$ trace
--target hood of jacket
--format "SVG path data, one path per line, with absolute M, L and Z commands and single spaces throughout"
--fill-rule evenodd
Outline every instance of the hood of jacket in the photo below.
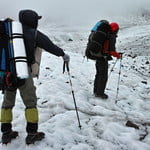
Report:
M 38 25 L 38 20 L 41 19 L 41 15 L 40 17 L 35 11 L 31 10 L 21 10 L 19 13 L 19 20 L 22 24 L 30 27 L 36 29 Z

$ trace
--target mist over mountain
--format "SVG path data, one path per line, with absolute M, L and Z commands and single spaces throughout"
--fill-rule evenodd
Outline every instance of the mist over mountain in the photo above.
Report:
M 104 1 L 100 0 L 81 0 L 83 1 L 77 0 L 76 1 L 70 0 L 62 0 L 64 1 L 56 0 L 43 0 L 45 1 L 40 0 L 36 1 L 37 0 L 24 0 L 22 1 L 18 0 L 14 0 L 13 2 L 1 0 L 0 11 L 0 18 L 11 17 L 15 19 L 17 19 L 19 10 L 24 9 L 31 9 L 36 10 L 39 14 L 43 16 L 42 22 L 48 21 L 53 22 L 59 22 L 59 24 L 85 24 L 97 21 L 98 20 L 105 18 L 113 21 L 118 20 L 118 17 L 120 17 L 124 19 L 124 20 L 128 20 L 128 18 L 133 18 L 130 16 L 137 15 L 143 15 L 143 10 L 148 11 L 150 5 L 150 1 L 148 0 L 135 0 L 133 1 L 129 0 L 123 1 L 125 0 L 108 0 Z

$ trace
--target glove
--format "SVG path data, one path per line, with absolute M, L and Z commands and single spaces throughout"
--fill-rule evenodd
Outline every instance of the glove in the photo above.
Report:
M 68 54 L 64 54 L 64 56 L 62 56 L 62 57 L 64 61 L 64 62 L 69 63 L 70 59 L 70 56 Z

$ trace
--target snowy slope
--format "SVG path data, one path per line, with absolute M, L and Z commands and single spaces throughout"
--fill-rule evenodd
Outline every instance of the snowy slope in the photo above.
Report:
M 148 53 L 150 48 L 149 35 L 150 34 L 149 25 L 137 26 L 124 28 L 120 31 L 118 39 L 117 48 L 118 50 L 125 52 L 122 62 L 118 98 L 116 99 L 118 81 L 120 65 L 120 60 L 118 60 L 113 71 L 110 74 L 107 86 L 106 92 L 109 96 L 109 100 L 104 100 L 93 97 L 93 82 L 95 74 L 95 62 L 90 60 L 83 59 L 83 53 L 86 46 L 89 29 L 87 28 L 77 27 L 71 28 L 63 26 L 59 27 L 55 25 L 45 28 L 41 28 L 53 41 L 64 49 L 71 56 L 70 68 L 71 80 L 73 85 L 72 87 L 74 91 L 78 109 L 81 125 L 82 126 L 81 130 L 79 129 L 73 100 L 67 72 L 64 75 L 62 72 L 63 60 L 46 52 L 43 52 L 42 61 L 39 80 L 35 79 L 35 84 L 37 88 L 38 105 L 40 118 L 39 127 L 39 131 L 44 131 L 46 134 L 46 138 L 42 141 L 33 145 L 26 146 L 24 141 L 26 134 L 25 129 L 26 121 L 25 123 L 24 110 L 25 108 L 18 92 L 16 100 L 16 105 L 13 111 L 14 112 L 13 129 L 19 131 L 19 137 L 6 146 L 4 145 L 0 145 L 0 150 L 34 150 L 32 149 L 41 150 L 150 150 L 150 99 L 150 57 Z M 139 126 L 139 129 L 125 126 L 128 119 L 130 121 Z M 116 60 L 114 57 L 114 61 L 109 62 L 110 71 Z M 143 45 L 145 38 L 147 43 Z

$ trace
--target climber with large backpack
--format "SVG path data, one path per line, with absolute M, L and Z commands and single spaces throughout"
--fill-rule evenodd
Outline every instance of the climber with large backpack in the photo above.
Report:
M 121 54 L 118 53 L 117 54 L 115 45 L 116 43 L 117 34 L 119 30 L 119 25 L 116 23 L 110 23 L 106 20 L 102 20 L 98 22 L 97 22 L 95 26 L 93 27 L 89 36 L 89 37 L 85 54 L 88 59 L 95 60 L 96 62 L 96 73 L 94 83 L 94 90 L 93 90 L 95 97 L 98 97 L 103 99 L 107 99 L 108 97 L 109 96 L 105 93 L 105 89 L 108 78 L 108 61 L 113 59 L 112 56 L 115 57 L 119 58 L 118 59 L 122 57 Z
M 38 15 L 35 11 L 31 10 L 21 10 L 19 13 L 19 20 L 22 25 L 23 31 L 23 38 L 27 57 L 28 71 L 29 76 L 25 80 L 20 78 L 20 82 L 23 81 L 23 84 L 14 88 L 13 90 L 7 89 L 4 90 L 4 95 L 1 112 L 1 121 L 2 143 L 5 144 L 10 143 L 12 139 L 14 139 L 18 136 L 18 132 L 13 130 L 12 127 L 12 110 L 15 105 L 15 102 L 17 89 L 19 89 L 21 97 L 25 106 L 26 129 L 27 135 L 25 140 L 27 145 L 28 144 L 33 144 L 37 141 L 41 140 L 45 137 L 45 133 L 41 132 L 38 132 L 38 123 L 39 119 L 38 115 L 37 102 L 36 89 L 34 85 L 32 74 L 33 69 L 32 67 L 35 62 L 35 50 L 37 50 L 37 47 L 41 48 L 50 53 L 57 56 L 62 56 L 64 62 L 69 63 L 70 57 L 60 48 L 54 44 L 53 43 L 47 36 L 38 30 L 37 31 L 38 21 L 42 17 Z M 18 34 L 15 38 L 16 38 L 21 35 Z

